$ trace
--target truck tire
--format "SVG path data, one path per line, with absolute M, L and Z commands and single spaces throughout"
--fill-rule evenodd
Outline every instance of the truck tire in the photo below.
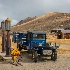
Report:
M 54 62 L 57 58 L 57 52 L 56 51 L 52 53 L 54 54 L 51 56 L 51 58 Z
M 34 54 L 34 61 L 36 64 L 37 60 L 37 51 L 35 51 Z
M 34 59 L 34 50 L 31 51 L 32 55 L 32 59 Z
M 19 43 L 18 48 L 20 52 L 22 49 L 22 47 Z
M 28 47 L 24 46 L 24 50 L 27 50 L 27 48 Z

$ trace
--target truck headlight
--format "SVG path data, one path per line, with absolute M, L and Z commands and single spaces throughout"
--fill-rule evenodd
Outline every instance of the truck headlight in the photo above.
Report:
M 39 46 L 42 46 L 42 43 L 39 43 Z

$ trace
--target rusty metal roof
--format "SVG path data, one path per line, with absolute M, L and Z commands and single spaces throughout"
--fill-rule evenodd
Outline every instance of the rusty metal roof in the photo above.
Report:
M 51 29 L 54 30 L 65 30 L 63 28 L 61 29 Z
M 61 30 L 62 33 L 70 33 L 70 30 Z

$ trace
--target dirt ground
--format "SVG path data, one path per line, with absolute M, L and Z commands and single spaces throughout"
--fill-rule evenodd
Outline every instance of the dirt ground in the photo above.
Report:
M 39 61 L 36 63 L 32 62 L 29 58 L 24 57 L 22 62 L 19 62 L 24 66 L 17 65 L 19 66 L 15 66 L 9 63 L 1 62 L 0 63 L 0 69 L 3 70 L 70 70 L 70 55 L 68 54 L 58 54 L 58 58 L 57 61 L 53 62 L 55 61 L 47 60 L 43 61 Z
M 53 43 L 57 42 L 56 43 L 60 44 L 60 46 L 57 50 L 58 54 L 57 59 L 55 62 L 50 60 L 43 60 L 45 61 L 41 60 L 40 60 L 36 63 L 33 62 L 31 58 L 30 54 L 24 53 L 26 54 L 23 54 L 22 62 L 19 62 L 24 66 L 17 65 L 19 66 L 15 66 L 9 63 L 5 62 L 0 62 L 0 70 L 70 70 L 70 42 L 69 44 L 70 40 L 65 39 L 63 40 L 59 40 L 55 39 L 57 40 L 53 39 L 48 39 L 47 42 L 55 42 Z M 11 43 L 12 48 L 16 48 L 17 45 L 16 44 L 12 42 L 12 45 Z M 0 50 L 2 48 L 1 45 L 2 41 L 1 43 L 1 36 L 0 39 Z

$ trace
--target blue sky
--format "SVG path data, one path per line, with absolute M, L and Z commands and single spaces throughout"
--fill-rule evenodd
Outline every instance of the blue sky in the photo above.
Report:
M 70 13 L 70 0 L 0 0 L 0 23 L 3 19 L 4 21 L 7 17 L 11 18 L 11 22 L 12 20 L 11 25 L 14 25 L 21 20 L 22 20 L 28 17 L 39 16 L 40 16 L 49 12 L 61 12 Z

